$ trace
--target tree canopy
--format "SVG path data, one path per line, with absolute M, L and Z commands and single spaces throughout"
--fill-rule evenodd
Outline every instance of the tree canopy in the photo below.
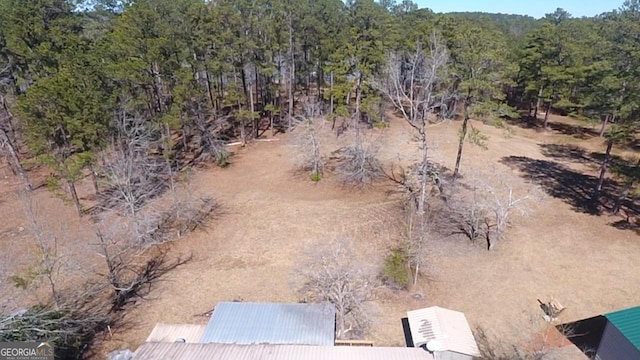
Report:
M 535 115 L 554 111 L 603 121 L 603 137 L 606 123 L 635 123 L 639 108 L 637 82 L 640 57 L 640 8 L 638 0 L 627 0 L 620 9 L 591 18 L 575 18 L 562 8 L 551 11 L 542 20 L 526 16 L 478 13 L 437 14 L 410 1 L 338 0 L 127 0 L 36 0 L 32 1 L 0 0 L 0 62 L 2 99 L 11 113 L 30 153 L 50 165 L 71 187 L 81 172 L 110 147 L 115 134 L 114 120 L 125 115 L 144 118 L 156 138 L 154 151 L 165 154 L 175 165 L 189 152 L 211 151 L 212 144 L 236 138 L 246 141 L 259 135 L 265 125 L 274 131 L 285 130 L 312 105 L 330 118 L 347 117 L 357 124 L 383 122 L 383 95 L 372 85 L 383 77 L 390 54 L 409 54 L 418 44 L 427 45 L 434 34 L 442 39 L 449 55 L 447 78 L 442 81 L 452 94 L 446 103 L 450 114 L 465 113 L 462 139 L 466 138 L 466 118 L 486 119 L 514 114 L 513 108 L 528 109 Z

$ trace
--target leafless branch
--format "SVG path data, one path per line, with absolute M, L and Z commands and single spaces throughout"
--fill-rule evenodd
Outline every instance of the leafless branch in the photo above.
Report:
M 219 134 L 220 130 L 220 126 L 215 126 L 214 121 L 209 121 L 201 114 L 196 114 L 195 119 L 195 124 L 199 134 L 200 145 L 202 152 L 197 160 L 208 160 L 210 159 L 216 162 L 219 166 L 223 167 L 227 165 L 229 154 L 226 148 L 226 142 L 222 140 Z M 219 123 L 221 121 L 215 121 L 215 123 Z
M 522 321 L 512 324 L 511 334 L 517 335 L 510 337 L 498 337 L 494 336 L 481 327 L 477 327 L 474 332 L 475 337 L 481 354 L 480 359 L 495 360 L 548 360 L 565 357 L 558 357 L 562 351 L 561 345 L 566 337 L 571 337 L 574 332 L 572 328 L 568 326 L 564 326 L 561 330 L 557 330 L 553 325 L 545 321 L 536 316 L 532 316 Z
M 315 96 L 311 96 L 302 104 L 304 114 L 304 118 L 309 119 L 314 119 L 322 116 L 322 105 Z
M 468 180 L 465 186 L 458 186 L 454 195 L 450 197 L 449 205 L 461 230 L 466 233 L 472 241 L 482 234 L 486 236 L 488 249 L 493 250 L 498 242 L 503 239 L 505 231 L 511 224 L 515 216 L 526 216 L 534 210 L 536 204 L 542 197 L 542 192 L 538 187 L 523 182 L 516 177 L 495 169 L 491 171 L 473 171 L 467 176 Z
M 429 113 L 443 106 L 445 97 L 439 92 L 444 88 L 443 84 L 449 60 L 448 51 L 436 34 L 432 34 L 429 49 L 425 50 L 421 43 L 417 43 L 413 52 L 402 54 L 389 53 L 386 70 L 386 78 L 384 83 L 374 82 L 376 86 L 402 115 L 405 120 L 415 129 L 419 132 L 425 131 L 425 124 Z
M 488 209 L 484 201 L 484 197 L 481 193 L 476 183 L 473 182 L 466 187 L 458 183 L 454 189 L 450 192 L 448 199 L 448 207 L 451 212 L 451 221 L 454 228 L 454 232 L 461 232 L 467 236 L 473 243 L 479 238 L 488 236 L 489 226 L 489 216 Z
M 170 260 L 166 252 L 161 249 L 151 249 L 141 248 L 130 243 L 117 238 L 112 234 L 108 234 L 104 231 L 99 230 L 95 232 L 99 241 L 95 245 L 98 253 L 105 261 L 107 268 L 107 272 L 101 275 L 106 278 L 111 287 L 112 294 L 111 301 L 111 312 L 119 311 L 132 301 L 142 297 L 150 291 L 151 285 L 166 273 L 190 261 L 191 257 Z
M 324 160 L 321 151 L 320 136 L 325 123 L 324 119 L 317 119 L 315 120 L 308 120 L 295 130 L 293 144 L 295 149 L 294 156 L 295 161 L 298 168 L 304 171 L 310 171 L 311 175 L 314 180 L 319 180 L 324 171 Z
M 59 252 L 58 240 L 57 236 L 42 225 L 42 219 L 37 202 L 36 204 L 27 191 L 21 194 L 21 200 L 26 217 L 33 233 L 36 246 L 36 254 L 37 258 L 35 266 L 36 271 L 32 274 L 36 279 L 40 277 L 44 278 L 50 291 L 51 300 L 56 308 L 59 304 L 59 297 L 57 285 L 60 277 L 60 272 L 65 265 L 63 255 Z M 25 285 L 32 279 L 22 279 Z M 14 275 L 14 283 L 18 279 L 19 275 Z
M 137 117 L 120 116 L 115 122 L 117 136 L 114 142 L 112 151 L 104 159 L 102 173 L 105 184 L 105 190 L 100 194 L 103 208 L 116 208 L 124 215 L 135 218 L 145 202 L 158 195 L 167 187 L 166 170 L 165 172 L 166 163 L 160 156 L 152 153 L 152 146 L 155 136 L 144 119 Z
M 514 216 L 524 216 L 528 215 L 533 211 L 535 203 L 539 202 L 542 197 L 542 191 L 535 186 L 528 184 L 521 184 L 521 181 L 513 176 L 505 174 L 496 175 L 494 171 L 493 175 L 488 174 L 482 178 L 479 184 L 481 191 L 485 194 L 487 207 L 493 218 L 494 227 L 492 229 L 493 235 L 492 240 L 488 243 L 489 251 L 493 249 L 496 243 L 502 240 L 505 231 L 510 224 Z
M 333 242 L 322 242 L 301 266 L 301 272 L 304 278 L 304 284 L 300 290 L 304 298 L 313 301 L 321 302 L 326 301 L 335 305 L 337 314 L 337 337 L 343 339 L 349 336 L 349 332 L 357 330 L 362 331 L 368 325 L 368 320 L 366 304 L 373 299 L 377 272 L 365 264 L 354 259 L 354 251 L 348 239 L 343 239 Z
M 427 141 L 428 115 L 438 109 L 445 107 L 447 98 L 445 82 L 449 56 L 446 47 L 434 32 L 431 37 L 427 51 L 418 41 L 413 51 L 401 54 L 393 53 L 389 54 L 386 69 L 384 82 L 374 82 L 374 86 L 385 96 L 408 124 L 415 130 L 422 156 L 419 162 L 419 169 L 420 179 L 416 199 L 418 214 L 424 214 L 429 180 L 430 167 L 428 156 L 429 145 Z
M 333 153 L 338 162 L 336 168 L 337 174 L 340 180 L 347 184 L 359 186 L 365 185 L 369 185 L 380 179 L 383 173 L 381 164 L 377 157 L 379 149 L 379 145 L 374 142 L 365 143 L 365 141 L 339 149 Z
M 406 231 L 406 240 L 404 244 L 404 250 L 407 257 L 407 260 L 413 271 L 413 285 L 415 286 L 419 277 L 424 269 L 428 267 L 429 242 L 436 234 L 434 223 L 435 220 L 430 207 L 424 213 L 420 213 L 412 206 L 408 212 L 408 217 Z

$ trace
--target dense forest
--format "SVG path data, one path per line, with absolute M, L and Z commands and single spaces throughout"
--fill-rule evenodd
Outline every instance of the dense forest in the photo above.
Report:
M 152 133 L 154 148 L 173 168 L 191 160 L 212 159 L 223 165 L 227 162 L 223 143 L 233 138 L 245 142 L 265 130 L 282 131 L 292 127 L 297 117 L 321 112 L 331 119 L 355 118 L 358 123 L 384 123 L 384 96 L 373 84 L 383 75 L 390 53 L 402 56 L 418 48 L 428 48 L 434 39 L 443 43 L 450 54 L 450 68 L 444 85 L 449 93 L 440 110 L 451 117 L 466 100 L 471 117 L 516 116 L 515 109 L 528 109 L 531 116 L 555 111 L 601 122 L 604 136 L 607 123 L 616 123 L 616 130 L 607 132 L 610 146 L 627 138 L 638 114 L 637 88 L 640 3 L 628 0 L 617 10 L 592 18 L 574 18 L 561 8 L 537 21 L 531 17 L 474 13 L 435 14 L 408 1 L 350 1 L 324 0 L 196 1 L 123 1 L 3 0 L 0 4 L 0 55 L 2 115 L 0 122 L 2 148 L 16 173 L 30 186 L 21 162 L 26 153 L 54 171 L 53 183 L 62 182 L 81 213 L 73 185 L 88 168 L 95 176 L 105 150 L 114 147 L 124 124 L 135 118 Z
M 208 161 L 223 167 L 230 163 L 226 145 L 231 142 L 246 143 L 269 134 L 287 132 L 311 118 L 323 115 L 339 135 L 344 129 L 355 129 L 355 154 L 359 151 L 359 129 L 387 126 L 392 109 L 401 114 L 417 132 L 424 148 L 423 166 L 427 166 L 426 125 L 429 115 L 459 120 L 461 128 L 454 179 L 458 172 L 465 142 L 483 143 L 483 136 L 469 124 L 472 118 L 499 125 L 503 121 L 537 123 L 546 130 L 551 112 L 600 123 L 604 150 L 600 178 L 593 195 L 596 201 L 601 190 L 614 146 L 626 145 L 635 139 L 640 112 L 640 0 L 626 0 L 619 9 L 590 18 L 575 18 L 561 8 L 538 20 L 527 16 L 475 13 L 437 14 L 406 0 L 399 3 L 393 0 L 169 0 L 0 0 L 0 157 L 5 158 L 26 189 L 31 191 L 30 169 L 41 166 L 51 173 L 46 184 L 72 201 L 81 217 L 89 212 L 76 193 L 75 184 L 88 176 L 105 208 L 115 199 L 131 206 L 127 215 L 135 217 L 141 201 L 161 191 L 152 179 L 179 171 L 195 163 Z M 626 172 L 626 187 L 619 192 L 626 198 L 640 171 Z M 427 169 L 423 169 L 417 209 L 423 213 Z

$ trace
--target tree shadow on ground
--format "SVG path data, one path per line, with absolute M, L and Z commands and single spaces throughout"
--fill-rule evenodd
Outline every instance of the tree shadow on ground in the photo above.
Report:
M 621 185 L 616 180 L 606 179 L 604 183 L 599 202 L 595 203 L 592 200 L 592 193 L 598 181 L 597 177 L 580 173 L 571 169 L 564 165 L 553 161 L 534 159 L 521 156 L 509 156 L 501 159 L 501 163 L 521 172 L 522 176 L 541 187 L 550 196 L 560 199 L 572 206 L 574 211 L 600 216 L 606 214 L 614 205 Z M 639 214 L 633 201 L 625 200 L 621 206 L 627 216 Z
M 573 145 L 551 144 L 540 144 L 541 151 L 544 156 L 556 159 L 575 162 L 582 164 L 596 171 L 599 169 L 604 158 L 604 153 L 598 152 L 589 152 L 578 146 Z M 635 201 L 636 199 L 632 197 L 631 199 L 625 199 L 622 203 L 621 214 L 624 214 L 621 219 L 608 224 L 620 230 L 633 230 L 640 235 L 640 219 L 636 218 L 640 214 L 640 210 Z M 627 178 L 638 178 L 640 169 L 635 161 L 629 161 L 618 156 L 612 155 L 611 160 L 610 171 Z M 604 182 L 610 186 L 605 188 L 597 210 L 598 214 L 605 212 L 613 207 L 617 198 L 622 190 L 620 186 L 616 181 L 610 180 Z M 573 172 L 578 176 L 583 177 L 587 177 L 587 196 L 583 195 L 579 202 L 585 205 L 588 213 L 592 213 L 594 206 L 589 201 L 590 194 L 588 191 L 593 189 L 589 187 L 595 186 L 596 177 Z M 552 163 L 556 166 L 563 166 L 559 164 Z
M 602 152 L 588 152 L 583 148 L 575 145 L 561 144 L 540 144 L 541 152 L 544 156 L 551 158 L 579 163 L 587 166 L 594 170 L 599 170 L 606 154 Z M 612 173 L 629 178 L 633 178 L 638 177 L 638 169 L 636 161 L 630 161 L 619 156 L 615 155 L 611 155 L 610 162 L 610 168 Z
M 572 137 L 583 140 L 599 136 L 599 132 L 589 127 L 573 124 L 568 124 L 559 122 L 555 122 L 549 121 L 548 125 L 550 129 L 564 135 L 572 136 Z
M 597 165 L 597 160 L 592 155 L 583 148 L 575 145 L 561 144 L 540 144 L 541 152 L 544 156 L 551 158 L 574 162 L 590 166 Z
M 626 218 L 616 221 L 609 223 L 609 225 L 621 230 L 629 230 L 633 231 L 637 234 L 640 235 L 640 221 L 637 219 L 631 219 L 631 218 L 627 216 Z
M 636 138 L 631 141 L 625 144 L 617 145 L 621 148 L 630 151 L 640 151 L 640 139 Z
M 542 122 L 540 122 L 531 116 L 524 115 L 519 118 L 515 117 L 508 117 L 504 118 L 506 123 L 512 126 L 516 126 L 525 129 L 542 129 Z
M 583 140 L 599 136 L 599 132 L 590 127 L 573 124 L 562 123 L 562 122 L 549 121 L 548 124 L 549 129 L 560 134 L 571 136 L 578 139 Z M 537 119 L 524 113 L 520 118 L 507 118 L 506 120 L 507 124 L 525 129 L 533 129 L 537 131 L 544 131 L 543 125 L 545 120 L 541 119 Z

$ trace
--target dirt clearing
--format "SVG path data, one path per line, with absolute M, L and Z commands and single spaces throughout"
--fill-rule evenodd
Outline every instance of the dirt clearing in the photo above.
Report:
M 335 182 L 330 175 L 318 183 L 311 182 L 306 176 L 294 174 L 289 155 L 288 136 L 280 136 L 279 141 L 254 143 L 245 149 L 238 149 L 228 169 L 208 168 L 193 172 L 193 186 L 198 194 L 213 197 L 222 204 L 222 211 L 205 231 L 192 234 L 175 243 L 175 254 L 194 253 L 194 260 L 169 274 L 127 317 L 135 327 L 115 332 L 105 345 L 108 349 L 124 347 L 135 349 L 146 337 L 156 323 L 206 323 L 207 318 L 195 315 L 207 312 L 219 301 L 238 300 L 272 302 L 297 302 L 295 283 L 301 257 L 315 241 L 345 235 L 355 240 L 357 249 L 379 263 L 399 238 L 402 227 L 398 201 L 388 192 L 394 188 L 386 183 L 362 190 L 346 188 Z M 536 300 L 554 297 L 567 307 L 560 320 L 569 321 L 635 305 L 640 293 L 637 283 L 640 272 L 640 238 L 632 231 L 618 229 L 610 225 L 621 218 L 578 212 L 571 196 L 554 196 L 550 188 L 542 187 L 549 195 L 542 201 L 533 217 L 519 219 L 494 252 L 454 237 L 434 241 L 431 246 L 431 273 L 409 292 L 381 291 L 375 304 L 374 323 L 367 337 L 378 345 L 404 346 L 401 320 L 407 310 L 434 305 L 463 311 L 473 326 L 481 326 L 493 334 L 504 336 L 525 332 L 527 318 L 543 316 Z M 474 122 L 475 126 L 490 137 L 488 151 L 466 144 L 460 173 L 476 167 L 519 175 L 525 182 L 541 180 L 505 160 L 511 158 L 543 161 L 593 176 L 597 169 L 569 156 L 561 157 L 545 152 L 545 144 L 570 145 L 602 151 L 597 138 L 579 139 L 556 131 L 544 132 L 513 126 L 513 133 Z M 389 128 L 376 135 L 381 143 L 381 158 L 386 165 L 392 161 L 411 162 L 418 155 L 406 125 L 395 119 Z M 450 168 L 454 163 L 459 123 L 449 121 L 430 127 L 433 159 Z M 3 186 L 0 205 L 3 221 L 0 225 L 0 242 L 4 255 L 20 237 L 10 232 L 22 225 L 13 192 Z M 73 210 L 41 189 L 36 192 L 44 208 L 71 219 Z M 423 294 L 424 300 L 414 298 L 415 293 Z M 553 118 L 553 123 L 562 124 L 563 119 Z M 548 186 L 568 184 L 557 181 Z

